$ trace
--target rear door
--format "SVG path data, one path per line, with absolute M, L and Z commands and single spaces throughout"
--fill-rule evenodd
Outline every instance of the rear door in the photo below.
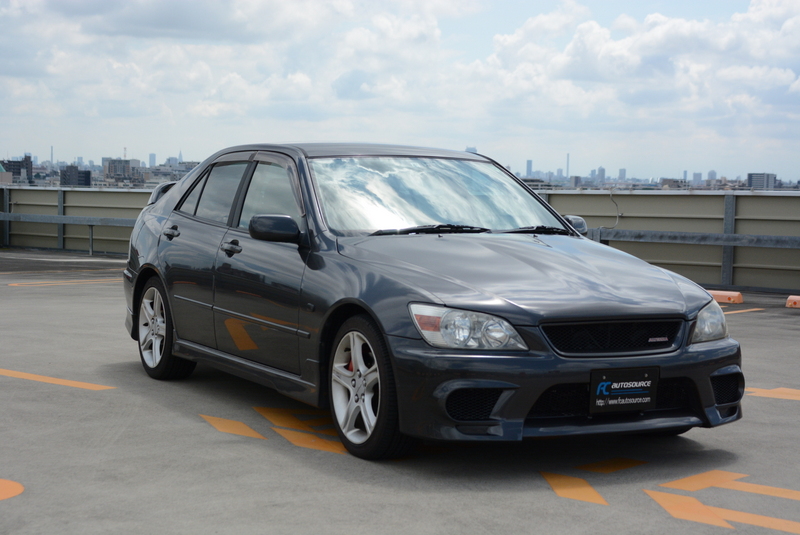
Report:
M 297 222 L 300 229 L 305 230 L 305 224 L 294 162 L 288 158 L 274 153 L 257 153 L 251 178 L 243 189 L 244 200 L 218 250 L 215 271 L 215 321 L 218 349 L 237 356 L 295 374 L 300 373 L 298 336 L 309 336 L 297 328 L 302 279 L 305 267 L 305 255 L 298 244 L 265 242 L 251 238 L 248 232 L 249 219 L 255 215 L 289 215 Z
M 248 158 L 252 153 L 239 153 L 221 157 L 201 176 L 168 219 L 159 243 L 159 256 L 167 292 L 172 309 L 174 322 L 178 337 L 210 347 L 216 347 L 213 314 L 213 300 L 214 290 L 213 269 L 220 243 L 227 230 L 235 198 L 243 177 L 250 165 Z

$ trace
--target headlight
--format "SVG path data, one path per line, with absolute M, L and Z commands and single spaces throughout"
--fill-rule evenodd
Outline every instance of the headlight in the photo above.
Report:
M 486 314 L 437 306 L 417 304 L 410 304 L 409 308 L 415 324 L 426 342 L 436 347 L 490 350 L 527 350 L 527 347 L 516 331 L 508 322 L 501 318 Z
M 716 301 L 713 301 L 700 311 L 697 317 L 695 329 L 692 338 L 691 343 L 705 342 L 724 338 L 728 336 L 726 321 L 722 310 Z

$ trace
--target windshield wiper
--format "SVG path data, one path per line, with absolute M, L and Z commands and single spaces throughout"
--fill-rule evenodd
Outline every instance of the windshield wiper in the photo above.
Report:
M 446 224 L 439 224 L 435 225 L 423 225 L 399 229 L 384 229 L 373 232 L 370 236 L 393 235 L 423 234 L 442 233 L 478 233 L 489 232 L 490 229 L 466 225 Z
M 543 225 L 539 225 L 537 226 L 527 226 L 505 231 L 507 233 L 521 233 L 544 234 L 567 235 L 573 234 L 567 229 L 560 227 L 547 226 Z

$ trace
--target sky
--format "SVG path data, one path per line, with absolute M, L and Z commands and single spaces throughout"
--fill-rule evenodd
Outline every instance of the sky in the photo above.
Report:
M 56 161 L 126 156 L 146 161 L 153 152 L 159 164 L 180 152 L 185 160 L 202 160 L 219 149 L 237 144 L 342 141 L 390 143 L 464 150 L 468 145 L 523 174 L 528 159 L 536 170 L 564 169 L 570 153 L 570 175 L 584 175 L 601 165 L 611 177 L 624 167 L 628 177 L 681 177 L 684 170 L 734 178 L 753 172 L 772 172 L 782 180 L 798 181 L 800 171 L 800 0 L 292 0 L 0 0 L 0 159 L 32 154 L 48 161 L 52 145 Z

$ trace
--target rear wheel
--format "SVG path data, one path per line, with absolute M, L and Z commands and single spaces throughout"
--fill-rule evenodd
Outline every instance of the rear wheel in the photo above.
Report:
M 172 355 L 173 335 L 172 321 L 169 306 L 163 286 L 158 278 L 153 277 L 145 284 L 139 306 L 138 319 L 138 337 L 140 357 L 146 373 L 153 378 L 162 380 L 186 378 L 194 371 L 196 363 Z
M 350 453 L 360 458 L 373 460 L 397 457 L 408 452 L 414 444 L 412 439 L 400 433 L 397 402 L 392 370 L 385 342 L 378 329 L 369 317 L 361 315 L 348 319 L 342 326 L 337 334 L 330 359 L 329 374 L 329 384 L 330 402 L 334 423 L 342 443 Z

